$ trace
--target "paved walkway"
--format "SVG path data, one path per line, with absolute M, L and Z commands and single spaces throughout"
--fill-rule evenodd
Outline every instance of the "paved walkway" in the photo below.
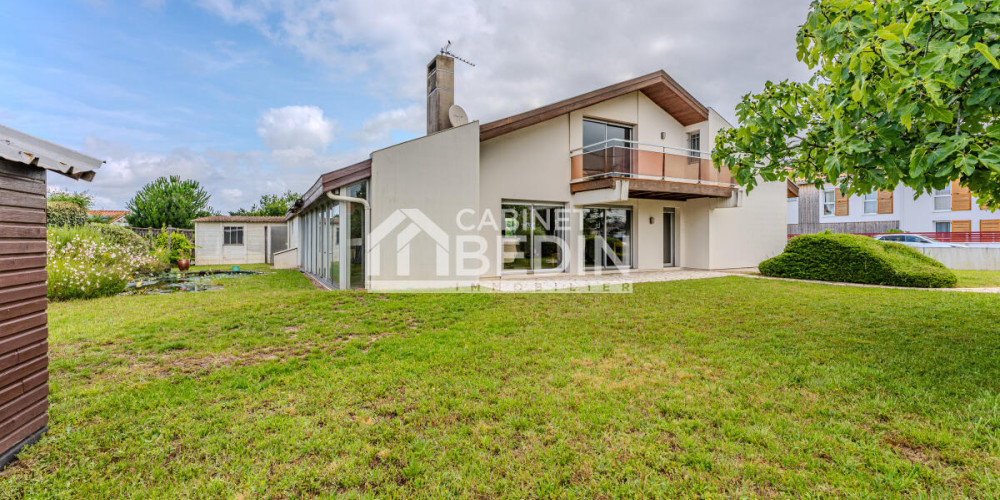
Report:
M 603 272 L 599 274 L 591 272 L 581 275 L 564 273 L 511 275 L 480 280 L 480 286 L 506 292 L 529 291 L 547 291 L 595 293 L 627 293 L 632 291 L 630 285 L 635 283 L 673 281 L 724 277 L 730 275 L 722 272 L 675 268 L 659 270 L 620 272 L 614 271 Z
M 482 287 L 507 292 L 530 291 L 543 292 L 547 291 L 597 293 L 627 293 L 632 291 L 630 285 L 636 283 L 673 281 L 715 278 L 729 276 L 740 276 L 745 278 L 800 282 L 834 286 L 861 287 L 909 290 L 923 290 L 949 292 L 987 293 L 1000 294 L 1000 288 L 944 288 L 926 289 L 865 284 L 793 279 L 761 276 L 756 268 L 736 269 L 721 271 L 709 271 L 680 268 L 670 268 L 661 270 L 618 272 L 609 271 L 598 274 L 590 272 L 582 275 L 563 273 L 541 274 L 508 275 L 498 278 L 487 278 L 480 281 Z

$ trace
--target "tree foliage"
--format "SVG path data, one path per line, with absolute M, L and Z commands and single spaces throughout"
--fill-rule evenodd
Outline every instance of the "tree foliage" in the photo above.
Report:
M 73 192 L 67 191 L 55 190 L 47 193 L 46 197 L 47 201 L 54 202 L 66 202 L 76 204 L 85 211 L 91 207 L 94 198 L 87 192 Z
M 55 200 L 57 201 L 46 201 L 46 223 L 50 226 L 58 226 L 75 227 L 84 225 L 88 219 L 85 208 L 74 202 L 70 201 Z
M 741 126 L 719 133 L 712 159 L 730 167 L 738 182 L 751 190 L 760 178 L 769 181 L 795 177 L 817 184 L 837 183 L 845 194 L 860 194 L 907 184 L 919 193 L 943 188 L 956 178 L 983 202 L 995 208 L 1000 202 L 1000 88 L 1000 2 L 990 0 L 816 0 L 797 35 L 798 59 L 815 71 L 809 82 L 767 82 L 761 93 L 746 95 L 736 109 Z
M 229 215 L 258 216 L 285 216 L 288 209 L 301 195 L 287 190 L 285 193 L 277 195 L 266 194 L 261 196 L 260 200 L 249 209 L 240 209 L 235 211 L 231 211 Z
M 192 219 L 212 215 L 212 208 L 208 205 L 210 196 L 196 180 L 181 180 L 179 176 L 159 177 L 142 187 L 132 200 L 127 203 L 126 207 L 130 212 L 126 217 L 129 224 L 134 227 L 147 227 L 160 228 L 164 227 L 193 228 Z

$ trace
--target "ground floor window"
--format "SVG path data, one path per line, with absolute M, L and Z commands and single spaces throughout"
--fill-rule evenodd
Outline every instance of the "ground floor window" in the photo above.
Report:
M 835 214 L 835 191 L 831 189 L 832 190 L 827 190 L 822 193 L 822 207 L 824 216 L 831 216 Z
M 951 221 L 937 221 L 939 222 L 934 222 L 935 232 L 951 232 Z
M 501 204 L 504 220 L 503 239 L 503 269 L 507 271 L 521 271 L 532 272 L 562 270 L 564 266 L 565 252 L 565 237 L 568 221 L 566 212 L 562 204 L 526 203 L 509 202 Z
M 224 226 L 223 230 L 224 236 L 224 245 L 243 245 L 243 226 Z
M 584 208 L 583 215 L 584 250 L 585 268 L 630 268 L 632 264 L 631 248 L 632 222 L 632 210 L 628 208 Z

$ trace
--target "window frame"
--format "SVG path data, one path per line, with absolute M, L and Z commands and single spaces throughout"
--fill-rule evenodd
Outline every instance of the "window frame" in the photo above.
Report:
M 244 233 L 245 231 L 244 226 L 223 226 L 223 246 L 244 246 Z M 233 234 L 238 234 L 238 242 L 233 243 Z
M 831 217 L 836 215 L 836 198 L 835 189 L 826 189 L 822 192 L 821 205 L 822 216 L 827 216 Z
M 862 195 L 862 199 L 863 209 L 862 213 L 865 215 L 878 215 L 878 196 L 877 192 L 873 192 Z M 872 205 L 872 209 L 873 210 L 869 211 L 869 203 L 873 204 Z
M 951 221 L 934 221 L 933 223 L 934 225 L 935 233 L 950 233 L 952 230 L 952 226 Z M 947 226 L 947 230 L 945 231 L 940 231 L 938 225 L 941 224 L 946 224 Z
M 584 153 L 598 151 L 614 147 L 630 147 L 635 135 L 634 125 L 617 122 L 596 118 L 584 117 L 582 127 L 586 127 L 587 122 L 603 126 L 604 128 L 604 140 L 597 143 L 589 144 L 582 144 L 582 150 Z M 618 145 L 609 142 L 608 131 L 609 127 L 621 129 L 625 130 L 625 137 L 622 144 Z M 595 148 L 594 144 L 602 144 Z
M 934 189 L 932 192 L 932 208 L 934 212 L 944 212 L 951 211 L 952 201 L 951 185 L 950 184 L 944 189 L 940 190 Z M 938 199 L 946 199 L 947 201 L 945 204 L 946 208 L 938 208 Z

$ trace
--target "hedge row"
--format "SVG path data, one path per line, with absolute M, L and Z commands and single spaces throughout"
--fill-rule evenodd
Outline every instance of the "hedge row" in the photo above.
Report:
M 796 237 L 789 241 L 783 253 L 760 264 L 759 269 L 763 275 L 789 278 L 912 287 L 937 288 L 954 286 L 957 282 L 956 275 L 939 262 L 910 247 L 896 243 L 879 241 L 866 236 L 846 234 L 821 233 Z

